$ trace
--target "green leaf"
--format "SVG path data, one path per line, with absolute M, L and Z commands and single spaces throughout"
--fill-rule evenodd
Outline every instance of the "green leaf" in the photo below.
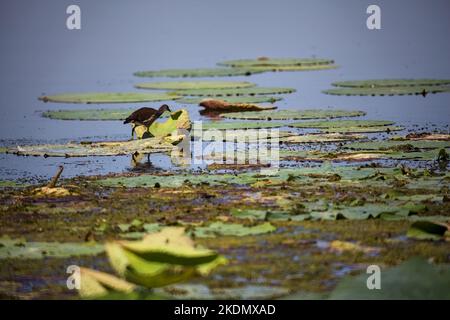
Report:
M 357 88 L 347 88 L 331 89 L 322 91 L 323 93 L 333 95 L 360 96 L 383 96 L 406 95 L 420 95 L 424 93 L 427 94 L 433 93 L 450 92 L 450 87 L 440 86 L 408 86 L 404 87 L 397 86 L 393 87 Z
M 379 140 L 381 141 L 362 142 L 358 142 L 344 145 L 344 148 L 350 149 L 369 150 L 383 150 L 406 151 L 417 151 L 414 149 L 435 149 L 450 148 L 450 141 L 436 141 L 428 140 L 408 141 L 386 140 Z M 437 158 L 437 152 L 436 155 Z
M 70 243 L 48 242 L 28 242 L 20 240 L 15 240 L 7 238 L 0 238 L 0 259 L 41 259 L 47 257 L 60 258 L 64 258 L 87 255 L 96 255 L 101 253 L 105 250 L 102 245 L 91 243 Z
M 169 69 L 153 71 L 141 71 L 134 73 L 135 76 L 142 77 L 214 77 L 237 76 L 248 76 L 252 74 L 264 72 L 262 71 L 245 69 L 241 68 L 200 68 L 196 69 Z
M 314 134 L 298 135 L 280 138 L 279 142 L 288 144 L 305 143 L 316 143 L 335 142 L 348 141 L 362 139 L 366 138 L 366 136 L 359 134 L 349 134 L 333 133 L 328 134 Z
M 226 89 L 196 89 L 177 91 L 173 94 L 183 96 L 198 96 L 221 97 L 246 95 L 249 96 L 257 95 L 278 94 L 282 94 L 295 92 L 295 89 L 291 88 L 275 87 L 254 87 L 250 88 L 246 88 Z
M 334 82 L 332 85 L 339 87 L 360 88 L 367 88 L 390 87 L 396 87 L 421 86 L 446 85 L 450 85 L 450 79 L 375 79 L 373 80 L 345 81 Z
M 246 129 L 256 129 L 273 128 L 286 126 L 286 124 L 279 122 L 266 122 L 262 121 L 248 122 L 239 122 L 235 121 L 231 122 L 219 121 L 213 122 L 207 122 L 202 124 L 202 130 L 209 130 L 213 129 L 222 130 Z
M 49 110 L 42 113 L 42 116 L 52 119 L 65 120 L 80 120 L 84 121 L 115 120 L 123 120 L 129 116 L 135 109 L 81 109 L 79 110 Z M 168 117 L 170 113 L 166 112 L 160 117 Z
M 420 240 L 441 240 L 448 229 L 444 226 L 430 221 L 415 221 L 409 228 L 407 232 L 407 237 Z
M 174 100 L 179 98 L 179 96 L 169 93 L 152 93 L 130 92 L 91 92 L 89 93 L 68 93 L 55 95 L 43 96 L 39 97 L 39 100 L 46 102 L 73 103 L 126 103 L 151 102 L 160 101 Z
M 289 110 L 267 111 L 239 112 L 222 114 L 222 117 L 227 118 L 234 119 L 257 120 L 299 120 L 314 119 L 329 118 L 352 117 L 361 116 L 366 114 L 362 111 L 352 111 L 333 109 L 313 109 L 309 110 Z
M 139 83 L 135 85 L 136 88 L 147 89 L 179 90 L 200 89 L 210 89 L 233 88 L 242 88 L 255 87 L 256 85 L 252 83 L 248 82 L 217 81 L 172 81 L 168 82 L 153 82 Z
M 310 121 L 291 123 L 289 125 L 290 127 L 303 128 L 321 128 L 319 129 L 328 128 L 338 128 L 361 127 L 375 127 L 392 125 L 394 122 L 390 121 L 380 120 L 336 120 L 332 121 Z
M 234 67 L 248 67 L 271 66 L 309 66 L 326 65 L 333 64 L 334 60 L 329 59 L 317 58 L 272 58 L 262 57 L 255 59 L 241 59 L 224 61 L 218 63 L 218 65 Z
M 178 282 L 183 281 L 197 274 L 206 274 L 219 265 L 226 263 L 226 259 L 215 252 L 211 250 L 196 247 L 190 238 L 184 234 L 184 228 L 168 227 L 158 232 L 145 236 L 143 240 L 139 241 L 118 241 L 106 244 L 105 248 L 109 258 L 111 265 L 117 273 L 128 281 L 150 288 L 159 287 Z
M 196 248 L 191 239 L 184 234 L 184 228 L 168 227 L 163 229 L 159 232 L 150 234 L 144 237 L 143 241 L 124 241 L 120 242 L 120 246 L 126 250 L 148 261 L 184 265 L 193 265 L 211 262 L 218 257 L 218 254 L 212 250 Z
M 221 236 L 237 236 L 239 237 L 246 236 L 263 234 L 272 232 L 276 230 L 274 226 L 269 223 L 265 223 L 253 226 L 248 227 L 241 224 L 229 223 L 218 222 L 214 222 L 205 227 L 196 227 L 193 232 L 193 234 L 196 237 L 203 238 Z

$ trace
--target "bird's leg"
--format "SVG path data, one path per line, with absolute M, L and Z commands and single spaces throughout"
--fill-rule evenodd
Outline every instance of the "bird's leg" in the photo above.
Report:
M 131 138 L 131 140 L 134 140 L 135 126 L 136 125 L 132 125 Z

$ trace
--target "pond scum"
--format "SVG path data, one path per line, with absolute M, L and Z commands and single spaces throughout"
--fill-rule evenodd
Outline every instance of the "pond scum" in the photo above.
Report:
M 177 100 L 219 110 L 222 121 L 204 121 L 199 131 L 194 129 L 188 140 L 208 142 L 218 139 L 206 134 L 211 130 L 221 138 L 217 142 L 237 143 L 250 132 L 270 132 L 265 143 L 277 144 L 279 160 L 277 169 L 266 175 L 258 158 L 248 158 L 242 163 L 234 161 L 246 150 L 239 149 L 224 163 L 226 149 L 209 148 L 210 153 L 201 155 L 210 161 L 204 169 L 173 172 L 128 173 L 57 180 L 60 173 L 47 185 L 32 185 L 15 181 L 0 181 L 0 299 L 74 298 L 161 299 L 358 299 L 450 299 L 449 239 L 450 201 L 450 180 L 449 165 L 450 137 L 449 133 L 424 130 L 418 132 L 388 120 L 360 119 L 367 114 L 358 110 L 318 109 L 266 110 L 274 107 L 257 105 L 268 102 L 272 104 L 294 90 L 290 88 L 265 88 L 249 82 L 215 81 L 170 81 L 135 84 L 138 89 L 169 91 L 154 93 L 76 93 L 39 97 L 43 102 L 116 103 Z M 136 126 L 138 140 L 1 147 L 0 151 L 25 156 L 68 157 L 133 155 L 134 160 L 151 153 L 167 153 L 175 162 L 188 133 L 194 126 L 186 109 L 179 109 L 147 128 Z M 245 75 L 262 72 L 327 70 L 337 67 L 331 59 L 276 59 L 260 58 L 219 62 L 221 68 L 147 71 L 135 72 L 139 77 L 203 77 Z M 431 79 L 384 79 L 333 83 L 337 88 L 324 93 L 340 95 L 379 95 L 445 93 L 449 91 L 449 80 Z M 125 107 L 112 109 L 50 110 L 43 113 L 46 118 L 67 120 L 123 120 L 132 110 Z M 381 268 L 382 290 L 368 290 L 366 269 L 371 265 Z M 249 150 L 258 146 L 258 137 L 242 142 Z

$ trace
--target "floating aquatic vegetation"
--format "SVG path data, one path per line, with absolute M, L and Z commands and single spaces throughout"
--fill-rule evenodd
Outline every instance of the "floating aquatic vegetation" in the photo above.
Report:
M 445 92 L 450 92 L 450 87 L 442 86 L 409 86 L 405 87 L 386 87 L 364 88 L 346 88 L 330 89 L 322 91 L 323 93 L 333 95 L 360 96 L 383 96 L 406 95 L 424 95 Z
M 72 103 L 84 103 L 88 104 L 95 103 L 129 103 L 148 102 L 172 100 L 176 100 L 180 97 L 172 93 L 153 93 L 131 92 L 92 92 L 88 93 L 69 93 L 54 95 L 42 96 L 38 99 L 47 102 Z
M 280 157 L 286 159 L 300 161 L 366 161 L 379 159 L 412 160 L 418 160 L 429 161 L 437 159 L 438 155 L 437 151 L 420 151 L 414 152 L 388 151 L 390 150 L 382 151 L 359 151 L 331 152 L 309 151 L 287 151 L 281 150 L 279 153 Z
M 252 112 L 248 112 L 242 113 L 240 112 L 223 114 L 222 116 L 225 118 L 235 119 L 256 120 L 299 120 L 314 119 L 329 118 L 352 117 L 362 116 L 366 113 L 362 111 L 352 111 L 332 109 L 327 110 L 325 109 L 312 109 L 310 110 L 282 110 L 274 111 Z
M 286 126 L 286 124 L 279 122 L 266 122 L 262 121 L 248 122 L 233 122 L 217 121 L 212 122 L 207 122 L 202 124 L 202 130 L 209 130 L 213 129 L 222 130 L 245 129 L 256 129 L 273 128 Z
M 224 61 L 217 64 L 220 65 L 229 66 L 235 68 L 245 68 L 249 70 L 268 71 L 300 71 L 317 70 L 332 69 L 337 67 L 332 59 L 306 58 L 273 58 L 261 57 L 256 59 L 243 59 Z
M 231 212 L 232 216 L 242 219 L 256 220 L 273 221 L 302 221 L 310 219 L 310 214 L 292 214 L 286 211 L 267 210 L 257 209 L 232 209 Z
M 258 96 L 231 96 L 222 98 L 222 100 L 228 103 L 247 103 L 251 104 L 256 103 L 274 103 L 283 99 L 279 96 L 260 95 Z M 206 98 L 200 97 L 183 97 L 177 100 L 178 103 L 185 104 L 198 104 Z
M 407 237 L 420 240 L 440 240 L 444 238 L 444 234 L 448 231 L 448 227 L 441 224 L 429 221 L 416 221 L 410 226 L 407 232 Z
M 172 81 L 170 82 L 153 82 L 139 83 L 135 85 L 136 88 L 147 89 L 177 90 L 200 89 L 214 89 L 237 88 L 244 88 L 255 87 L 256 84 L 248 82 L 217 81 Z
M 96 255 L 104 251 L 103 245 L 92 243 L 70 243 L 48 242 L 29 242 L 17 239 L 0 238 L 0 259 L 40 259 L 48 257 L 60 258 L 64 258 L 76 256 L 91 255 Z
M 346 241 L 336 240 L 334 240 L 330 242 L 329 246 L 330 250 L 335 251 L 340 253 L 345 252 L 358 252 L 369 253 L 369 254 L 373 253 L 377 253 L 381 250 L 378 248 L 368 247 L 357 243 Z
M 334 120 L 332 121 L 310 121 L 291 123 L 289 125 L 290 127 L 303 128 L 316 128 L 320 129 L 327 128 L 342 128 L 365 127 L 372 127 L 389 126 L 395 123 L 391 121 L 381 120 Z
M 398 266 L 385 270 L 381 268 L 382 276 L 381 286 L 382 290 L 368 290 L 367 287 L 368 276 L 365 272 L 358 276 L 349 277 L 342 280 L 330 295 L 330 299 L 346 300 L 353 299 L 381 299 L 385 300 L 396 299 L 450 299 L 450 293 L 448 289 L 448 284 L 450 281 L 450 268 L 446 265 L 433 265 L 421 258 L 414 258 L 405 262 Z
M 423 133 L 412 133 L 408 134 L 404 137 L 395 137 L 396 140 L 439 140 L 450 141 L 450 134 L 440 133 L 429 133 L 425 132 Z
M 227 102 L 223 100 L 211 99 L 203 99 L 199 105 L 204 108 L 205 112 L 211 111 L 218 112 L 224 112 L 245 111 L 247 112 L 254 111 L 270 110 L 278 108 L 275 106 L 263 106 L 255 104 L 245 103 L 233 103 Z
M 54 157 L 76 157 L 99 156 L 129 155 L 136 152 L 143 153 L 151 153 L 170 152 L 173 148 L 172 144 L 159 138 L 150 138 L 148 139 L 129 141 L 116 141 L 94 142 L 71 143 L 63 144 L 57 144 L 53 145 L 49 144 L 24 146 L 19 146 L 8 149 L 8 153 L 20 155 Z
M 317 58 L 275 58 L 262 57 L 255 59 L 244 59 L 230 60 L 217 63 L 220 65 L 234 67 L 246 67 L 269 66 L 307 66 L 324 65 L 333 64 L 334 60 L 329 59 Z
M 337 132 L 342 133 L 370 133 L 387 132 L 387 133 L 395 131 L 399 131 L 404 130 L 404 127 L 398 126 L 372 126 L 370 127 L 342 127 L 328 128 L 322 129 L 319 131 L 331 133 Z
M 234 142 L 236 141 L 248 143 L 256 143 L 261 142 L 266 139 L 281 138 L 285 137 L 296 136 L 296 133 L 288 131 L 275 131 L 264 129 L 256 129 L 251 135 L 247 135 L 247 130 L 227 130 L 220 138 L 213 134 L 205 134 L 196 132 L 190 135 L 196 139 L 200 138 L 204 141 L 219 141 Z M 225 156 L 225 154 L 221 154 L 220 157 Z
M 118 241 L 106 244 L 105 248 L 109 258 L 111 265 L 118 275 L 128 281 L 149 288 L 160 287 L 185 280 L 197 274 L 208 274 L 211 270 L 220 265 L 226 263 L 226 259 L 221 256 L 212 250 L 196 247 L 192 240 L 184 234 L 184 228 L 168 227 L 163 229 L 159 232 L 147 235 L 140 241 Z
M 323 211 L 314 211 L 310 213 L 312 219 L 323 220 L 337 220 L 341 219 L 356 220 L 362 220 L 378 218 L 383 219 L 384 215 L 387 215 L 389 219 L 394 215 L 400 219 L 404 219 L 419 209 L 408 205 L 402 205 L 396 206 L 392 204 L 388 205 L 382 203 L 378 204 L 370 204 L 368 203 L 363 206 L 337 207 Z
M 250 76 L 250 75 L 263 72 L 263 71 L 244 69 L 246 68 L 198 68 L 196 69 L 170 69 L 151 71 L 143 71 L 135 72 L 134 75 L 140 77 L 214 77 L 237 76 Z
M 428 86 L 433 86 L 450 85 L 450 79 L 374 79 L 372 80 L 367 80 L 345 81 L 341 81 L 332 83 L 332 85 L 339 87 L 360 88 L 367 88 L 390 87 L 398 87 L 421 86 L 419 87 Z
M 334 64 L 326 64 L 322 65 L 308 65 L 302 66 L 294 65 L 290 66 L 286 65 L 286 66 L 281 65 L 277 66 L 259 66 L 249 67 L 249 70 L 253 71 L 266 72 L 271 72 L 292 71 L 312 71 L 327 70 L 334 69 L 338 68 L 338 66 Z
M 189 90 L 175 91 L 174 94 L 178 96 L 202 96 L 217 97 L 240 96 L 269 95 L 272 94 L 283 94 L 295 92 L 295 89 L 291 88 L 277 87 L 252 87 L 250 88 L 222 89 L 193 89 Z
M 450 141 L 421 140 L 415 141 L 408 141 L 386 140 L 379 140 L 381 141 L 361 142 L 357 142 L 345 145 L 344 148 L 348 149 L 371 150 L 383 150 L 406 151 L 417 151 L 417 149 L 437 149 L 450 148 Z
M 192 232 L 192 235 L 199 238 L 204 238 L 220 236 L 233 236 L 242 237 L 246 236 L 263 234 L 272 232 L 276 230 L 276 227 L 269 223 L 263 223 L 258 225 L 250 226 L 245 226 L 241 224 L 231 223 L 225 223 L 218 221 L 220 222 L 213 222 L 207 226 L 199 227 L 195 227 Z
M 52 119 L 63 120 L 90 120 L 94 121 L 105 120 L 123 120 L 127 118 L 135 109 L 130 109 L 90 109 L 68 110 L 49 110 L 42 113 L 42 116 Z M 168 117 L 170 113 L 166 112 L 160 117 Z
M 352 134 L 332 133 L 327 134 L 317 134 L 295 135 L 281 138 L 279 142 L 288 144 L 305 143 L 316 143 L 337 142 L 349 141 L 353 140 L 364 139 L 367 137 L 360 134 Z
M 42 116 L 52 119 L 65 120 L 123 120 L 131 114 L 135 110 L 131 109 L 82 109 L 78 110 L 49 110 L 42 113 Z

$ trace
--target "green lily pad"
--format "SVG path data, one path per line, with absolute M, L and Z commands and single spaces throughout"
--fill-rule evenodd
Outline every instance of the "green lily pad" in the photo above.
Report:
M 177 90 L 203 89 L 214 89 L 237 88 L 244 88 L 255 87 L 256 85 L 252 83 L 248 82 L 217 81 L 173 81 L 169 82 L 153 82 L 139 83 L 135 85 L 136 88 L 147 89 Z
M 174 92 L 175 95 L 184 96 L 202 96 L 217 97 L 240 96 L 240 95 L 247 96 L 262 95 L 279 94 L 283 94 L 295 92 L 295 89 L 291 88 L 277 87 L 253 87 L 251 88 L 222 89 L 196 89 L 177 91 Z
M 348 141 L 362 139 L 366 138 L 366 136 L 359 134 L 349 134 L 333 133 L 328 134 L 315 134 L 297 135 L 286 137 L 280 138 L 280 142 L 288 144 L 305 143 L 318 143 L 337 142 Z
M 450 268 L 446 265 L 433 265 L 421 258 L 413 258 L 396 267 L 387 269 L 381 268 L 381 290 L 369 290 L 367 286 L 368 277 L 371 275 L 364 272 L 358 276 L 344 278 L 329 296 L 330 299 L 346 300 L 375 299 L 391 300 L 396 299 L 450 299 L 450 292 L 447 285 L 450 281 Z
M 214 77 L 237 76 L 249 76 L 252 74 L 264 72 L 262 71 L 245 69 L 243 68 L 199 68 L 197 69 L 171 69 L 152 71 L 141 71 L 134 73 L 135 76 L 142 77 Z
M 84 109 L 80 110 L 49 110 L 42 113 L 42 116 L 52 119 L 65 120 L 123 120 L 131 114 L 135 110 L 131 109 Z
M 321 129 L 326 128 L 338 128 L 361 127 L 370 127 L 389 126 L 395 123 L 391 121 L 379 120 L 334 120 L 332 121 L 310 121 L 291 123 L 289 125 L 290 127 L 303 128 L 317 128 Z
M 224 61 L 218 63 L 218 65 L 234 67 L 247 67 L 270 66 L 307 66 L 324 65 L 333 64 L 334 60 L 329 59 L 315 58 L 264 58 L 250 59 L 241 59 Z
M 49 110 L 42 113 L 42 116 L 52 119 L 63 120 L 77 120 L 86 121 L 119 120 L 123 120 L 127 118 L 135 109 L 83 109 L 79 110 Z M 161 115 L 162 118 L 168 117 L 170 113 L 166 112 Z
M 338 68 L 338 65 L 332 64 L 318 64 L 314 65 L 313 64 L 309 65 L 289 65 L 267 66 L 256 66 L 250 67 L 247 69 L 251 71 L 268 72 L 272 72 L 293 71 L 312 71 L 327 70 L 334 69 Z
M 116 141 L 94 142 L 71 143 L 63 144 L 57 144 L 53 145 L 49 144 L 23 146 L 19 146 L 8 149 L 8 153 L 22 155 L 52 157 L 73 157 L 102 156 L 129 155 L 136 152 L 143 153 L 157 153 L 170 152 L 173 148 L 172 144 L 159 138 L 150 138 L 148 139 L 129 141 Z
M 397 87 L 420 86 L 433 86 L 450 85 L 450 79 L 374 79 L 372 80 L 343 81 L 341 81 L 332 83 L 332 85 L 339 87 L 360 88 L 367 88 L 390 87 Z
M 334 110 L 333 109 L 327 110 L 315 109 L 310 110 L 281 110 L 277 111 L 245 112 L 226 113 L 221 117 L 233 119 L 258 120 L 299 120 L 314 119 L 329 118 L 352 117 L 363 116 L 366 112 L 358 111 Z
M 217 133 L 211 134 L 205 134 L 204 131 L 199 132 L 197 131 L 193 134 L 190 135 L 196 139 L 200 138 L 204 141 L 217 141 L 236 142 L 234 141 L 249 143 L 256 143 L 261 142 L 264 140 L 294 136 L 297 134 L 289 131 L 278 131 L 272 132 L 272 130 L 262 129 L 263 130 L 257 129 L 251 133 L 253 134 L 248 134 L 248 130 L 227 130 L 226 132 L 220 131 L 222 134 L 220 137 Z M 225 157 L 225 154 L 220 155 Z
M 56 95 L 42 96 L 38 99 L 47 102 L 72 103 L 84 103 L 89 104 L 94 103 L 98 104 L 103 103 L 128 103 L 149 102 L 160 101 L 175 100 L 181 97 L 171 93 L 152 93 L 130 92 L 125 92 L 121 93 L 117 92 L 93 92 L 89 93 L 69 93 Z
M 258 96 L 233 96 L 221 98 L 226 102 L 231 103 L 274 103 L 274 102 L 282 100 L 282 98 L 278 96 L 276 97 L 271 96 L 267 95 L 262 95 Z M 203 97 L 184 97 L 176 101 L 179 103 L 182 104 L 199 104 L 202 100 L 206 99 Z
M 411 86 L 403 87 L 397 86 L 399 87 L 390 87 L 360 88 L 345 88 L 331 89 L 322 91 L 323 93 L 333 95 L 360 96 L 383 96 L 406 95 L 418 95 L 425 94 L 446 92 L 450 92 L 450 87 L 440 86 Z
M 385 140 L 380 141 L 362 142 L 357 142 L 345 145 L 344 148 L 348 149 L 363 150 L 383 150 L 406 151 L 415 151 L 415 149 L 441 149 L 450 148 L 450 141 L 425 140 L 409 141 Z
M 444 226 L 430 221 L 415 221 L 409 228 L 407 232 L 407 237 L 420 240 L 441 240 L 448 229 Z
M 29 242 L 21 240 L 17 240 L 6 238 L 0 238 L 0 259 L 41 259 L 47 257 L 60 258 L 64 258 L 87 255 L 96 255 L 101 253 L 105 250 L 102 245 L 90 243 L 70 243 L 48 242 Z
M 276 230 L 276 227 L 267 222 L 262 224 L 257 225 L 248 227 L 241 224 L 229 223 L 218 222 L 214 222 L 204 227 L 196 227 L 192 233 L 195 237 L 204 238 L 220 236 L 235 236 L 239 237 L 246 236 L 263 234 L 272 232 Z
M 216 121 L 214 122 L 205 122 L 201 125 L 203 130 L 209 130 L 213 129 L 222 130 L 246 129 L 256 129 L 273 128 L 286 126 L 286 124 L 279 122 L 268 122 L 260 121 L 262 122 L 257 121 L 253 122 L 234 122 Z
M 339 127 L 322 129 L 319 131 L 330 133 L 369 133 L 388 132 L 399 131 L 404 130 L 404 127 L 398 126 L 372 126 L 370 127 Z
M 333 152 L 301 151 L 284 151 L 284 150 L 279 153 L 281 158 L 300 161 L 366 161 L 378 159 L 413 160 L 431 161 L 436 159 L 438 154 L 436 151 L 403 152 L 389 151 L 366 151 L 344 152 Z
M 311 219 L 309 214 L 292 214 L 288 212 L 282 211 L 263 210 L 253 209 L 232 209 L 231 212 L 232 216 L 243 219 L 256 220 L 282 221 L 302 221 Z

